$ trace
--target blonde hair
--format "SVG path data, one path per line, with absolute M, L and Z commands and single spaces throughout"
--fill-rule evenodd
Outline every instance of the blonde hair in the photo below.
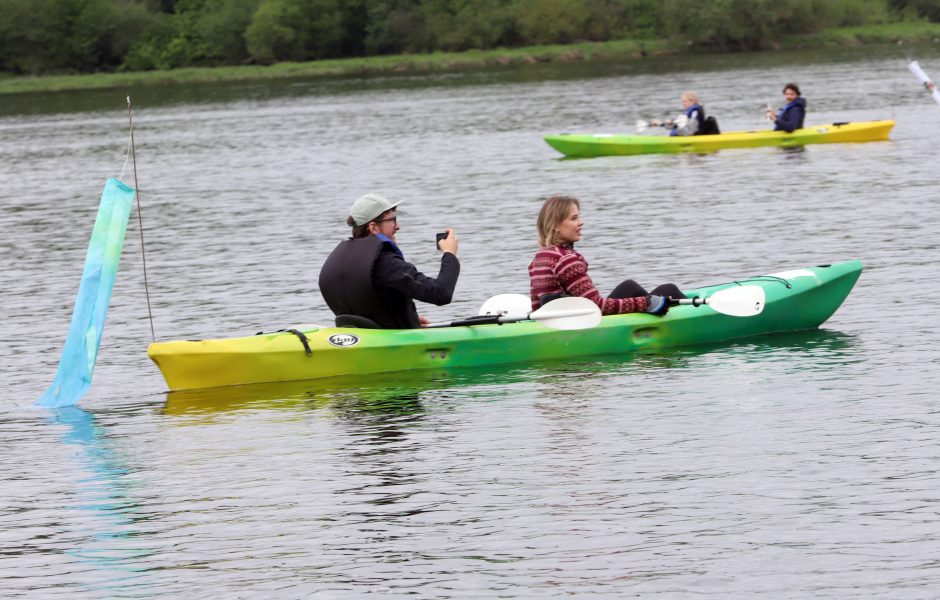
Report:
M 537 221 L 537 227 L 539 234 L 539 242 L 541 248 L 557 245 L 560 241 L 556 238 L 558 225 L 569 216 L 572 207 L 580 208 L 579 200 L 570 196 L 553 196 L 546 199 L 539 213 Z
M 692 91 L 684 91 L 681 98 L 690 100 L 697 105 L 699 103 L 699 99 L 696 92 Z

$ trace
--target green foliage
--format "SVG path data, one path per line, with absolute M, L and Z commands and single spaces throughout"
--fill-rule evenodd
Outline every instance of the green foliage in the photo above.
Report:
M 245 33 L 249 54 L 255 60 L 262 63 L 272 63 L 278 60 L 299 60 L 303 46 L 302 34 L 296 27 L 299 23 L 301 10 L 288 0 L 263 0 Z
M 347 0 L 342 3 L 342 26 L 343 38 L 341 44 L 340 54 L 345 57 L 362 56 L 365 52 L 365 43 L 368 25 L 368 0 Z
M 166 3 L 162 6 L 172 12 L 159 12 L 151 25 L 126 54 L 123 66 L 125 70 L 169 69 L 184 66 L 238 63 L 246 61 L 249 57 L 244 33 L 260 0 L 178 0 L 172 3 Z
M 33 74 L 48 72 L 87 72 L 117 66 L 128 49 L 131 37 L 139 33 L 151 18 L 142 5 L 132 2 L 116 2 L 112 0 L 0 0 L 0 69 L 7 72 Z
M 213 63 L 242 63 L 250 57 L 245 37 L 245 33 L 261 0 L 207 0 L 200 10 L 196 26 L 196 32 L 202 44 L 201 58 Z
M 568 43 L 578 41 L 599 41 L 628 38 L 652 38 L 660 28 L 661 4 L 658 0 L 518 0 L 515 4 L 519 31 L 524 44 Z
M 122 66 L 126 70 L 170 69 L 192 64 L 197 56 L 195 14 L 159 14 L 157 18 L 139 40 L 129 51 Z
M 581 0 L 522 0 L 518 6 L 519 31 L 523 39 L 532 44 L 567 43 L 583 38 L 591 17 L 590 13 L 584 10 L 586 4 Z
M 664 0 L 661 6 L 664 34 L 671 36 L 683 37 L 693 44 L 729 50 L 752 50 L 773 47 L 783 35 L 814 33 L 826 28 L 886 22 L 888 13 L 884 0 L 714 0 L 692 3 L 685 0 Z
M 891 20 L 889 7 L 883 0 L 832 0 L 821 4 L 820 10 L 820 16 L 825 27 L 848 27 L 886 23 Z
M 69 73 L 120 70 L 127 71 L 316 60 L 325 58 L 494 48 L 593 41 L 669 39 L 671 43 L 729 50 L 775 48 L 786 36 L 816 33 L 828 28 L 928 19 L 940 22 L 940 0 L 0 0 L 0 72 L 16 74 Z
M 427 31 L 426 17 L 419 0 L 368 0 L 366 9 L 368 17 L 367 21 L 365 45 L 366 55 L 426 52 L 432 48 Z
M 426 0 L 423 5 L 424 21 L 427 25 L 427 39 L 432 50 L 459 51 L 475 48 L 490 48 L 509 43 L 514 39 L 514 18 L 510 0 Z
M 932 22 L 940 22 L 940 1 L 936 0 L 888 0 L 888 7 L 907 16 L 925 18 Z
M 715 0 L 711 2 L 691 3 L 680 0 L 665 0 L 662 7 L 664 28 L 667 35 L 686 38 L 689 42 L 699 45 L 735 50 L 762 48 L 766 46 L 775 27 L 781 25 L 781 20 L 787 16 L 787 2 L 775 2 L 771 0 Z
M 620 14 L 624 24 L 625 31 L 633 33 L 635 37 L 653 37 L 661 28 L 661 18 L 659 8 L 660 0 L 623 0 Z
M 339 56 L 343 40 L 342 26 L 344 17 L 339 0 L 262 0 L 245 33 L 249 56 L 259 63 L 271 63 L 281 61 L 300 61 Z
M 0 57 L 0 68 L 5 72 L 35 74 L 46 68 L 44 57 L 39 56 L 46 39 L 45 33 L 42 29 L 29 26 L 35 17 L 32 7 L 32 0 L 0 0 Z

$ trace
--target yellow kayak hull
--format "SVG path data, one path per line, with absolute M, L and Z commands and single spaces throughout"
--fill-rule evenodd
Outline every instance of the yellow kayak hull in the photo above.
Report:
M 835 123 L 802 128 L 790 133 L 779 131 L 740 131 L 711 135 L 689 136 L 622 135 L 606 134 L 562 134 L 545 136 L 545 141 L 564 155 L 572 157 L 588 157 L 658 153 L 675 153 L 686 152 L 703 153 L 732 148 L 745 148 L 769 146 L 789 147 L 823 143 L 855 143 L 887 140 L 895 123 L 894 119 L 853 123 Z

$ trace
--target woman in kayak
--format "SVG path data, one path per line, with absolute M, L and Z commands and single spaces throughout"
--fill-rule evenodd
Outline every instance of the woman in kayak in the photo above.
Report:
M 793 83 L 787 83 L 782 91 L 787 102 L 776 114 L 770 106 L 767 110 L 767 118 L 774 122 L 774 131 L 784 131 L 791 133 L 795 130 L 803 127 L 806 105 L 806 101 L 801 97 L 801 93 L 797 84 Z
M 705 119 L 704 109 L 700 104 L 696 92 L 692 91 L 685 91 L 681 97 L 681 101 L 683 108 L 683 113 L 679 115 L 675 118 L 664 122 L 657 120 L 650 121 L 650 125 L 655 126 L 663 125 L 671 127 L 669 136 L 689 136 L 699 134 Z
M 645 312 L 663 316 L 668 311 L 670 298 L 683 298 L 687 297 L 673 284 L 663 284 L 649 292 L 632 280 L 626 280 L 619 284 L 609 296 L 605 297 L 597 290 L 588 274 L 588 264 L 584 257 L 574 249 L 574 243 L 581 240 L 580 200 L 569 196 L 554 196 L 547 199 L 541 209 L 537 221 L 540 248 L 528 268 L 530 277 L 530 295 L 533 311 L 552 299 L 565 295 L 586 297 L 596 303 L 604 315 L 638 312 Z

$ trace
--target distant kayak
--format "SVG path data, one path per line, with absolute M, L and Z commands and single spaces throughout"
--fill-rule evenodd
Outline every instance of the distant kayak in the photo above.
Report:
M 709 152 L 721 149 L 769 146 L 787 147 L 823 143 L 849 143 L 887 140 L 890 132 L 895 124 L 894 119 L 853 123 L 835 123 L 802 128 L 790 133 L 782 131 L 744 131 L 728 132 L 715 135 L 681 136 L 626 135 L 606 134 L 562 134 L 545 136 L 545 141 L 556 150 L 569 157 L 587 157 L 660 153 L 697 152 Z
M 557 330 L 531 319 L 512 323 L 399 330 L 358 329 L 343 327 L 311 328 L 227 339 L 155 342 L 148 349 L 148 355 L 160 369 L 170 390 L 198 389 L 243 384 L 302 380 L 344 376 L 372 376 L 409 370 L 483 367 L 513 363 L 624 354 L 678 346 L 711 343 L 749 336 L 817 328 L 836 311 L 851 291 L 863 268 L 858 260 L 829 265 L 801 268 L 686 291 L 687 296 L 707 299 L 739 290 L 761 289 L 762 304 L 749 316 L 730 316 L 707 304 L 700 306 L 675 306 L 663 317 L 636 313 L 598 317 L 600 324 L 578 330 Z

